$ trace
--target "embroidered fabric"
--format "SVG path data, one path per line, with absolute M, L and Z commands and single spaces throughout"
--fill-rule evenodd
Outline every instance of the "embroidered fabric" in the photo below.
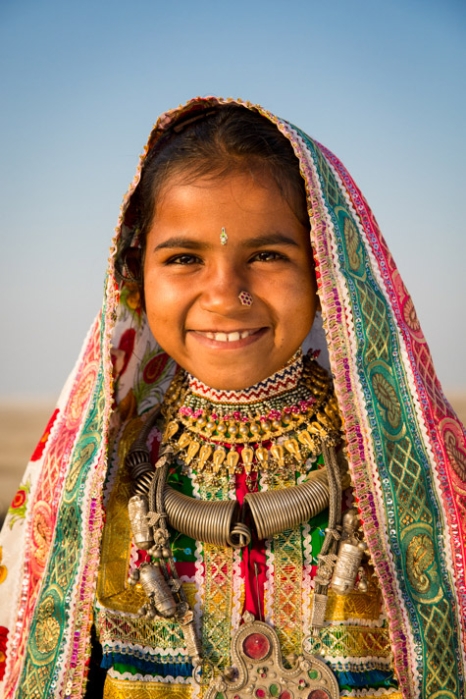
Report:
M 255 541 L 251 549 L 238 552 L 219 546 L 206 545 L 174 533 L 174 552 L 179 573 L 195 610 L 205 658 L 219 671 L 230 665 L 231 635 L 237 629 L 242 612 L 248 610 L 272 623 L 279 637 L 284 657 L 298 655 L 305 637 L 309 635 L 310 614 L 306 612 L 312 604 L 312 586 L 326 522 L 324 512 L 308 524 L 285 532 L 266 542 Z M 96 615 L 104 656 L 104 666 L 112 670 L 112 678 L 122 677 L 131 667 L 148 680 L 148 676 L 162 678 L 188 678 L 192 670 L 179 627 L 172 621 L 160 618 L 153 621 L 142 620 L 134 613 L 140 604 L 140 598 L 129 601 L 123 561 L 128 560 L 128 553 L 122 560 L 119 576 L 123 588 L 119 594 L 104 597 L 100 588 Z M 393 657 L 379 589 L 373 577 L 366 595 L 354 591 L 347 601 L 332 593 L 327 624 L 336 623 L 333 637 L 329 628 L 324 629 L 319 651 L 337 674 L 344 673 L 346 686 L 378 689 L 381 677 L 372 674 L 376 669 L 384 673 L 382 681 L 396 687 L 393 671 Z M 198 487 L 195 470 L 186 474 L 180 462 L 170 476 L 172 487 L 205 500 L 237 498 L 240 502 L 249 489 L 244 471 L 238 474 L 232 485 L 228 478 L 214 484 L 202 481 Z M 117 548 L 122 545 L 121 533 L 111 542 L 114 518 L 127 517 L 121 495 L 123 481 L 129 482 L 129 474 L 124 475 L 124 454 L 120 452 L 120 474 L 114 485 L 115 499 L 120 494 L 120 504 L 115 510 L 110 499 L 103 539 L 104 550 L 109 552 L 102 560 L 101 580 L 106 579 Z M 259 471 L 258 478 L 267 489 L 291 487 L 304 478 L 293 467 L 287 472 L 264 482 Z M 136 566 L 146 558 L 140 550 L 129 556 Z M 265 593 L 274 610 L 272 616 L 264 610 Z M 126 547 L 135 551 L 126 526 Z M 365 612 L 357 614 L 356 626 L 349 621 L 357 609 Z M 158 443 L 154 443 L 152 459 L 157 460 Z M 273 580 L 273 594 L 264 592 Z M 305 549 L 311 554 L 306 567 Z M 314 470 L 319 464 L 315 460 L 311 466 Z M 193 587 L 198 587 L 197 600 Z M 126 450 L 130 443 L 125 439 Z
M 233 405 L 237 411 L 242 406 L 254 407 L 255 404 L 278 398 L 283 394 L 287 394 L 287 401 L 290 406 L 299 400 L 299 393 L 294 401 L 289 393 L 298 388 L 303 370 L 303 355 L 300 349 L 287 365 L 268 378 L 248 388 L 241 390 L 219 390 L 211 388 L 193 376 L 188 375 L 188 390 L 193 396 L 205 401 L 223 406 Z
M 344 428 L 346 453 L 367 542 L 383 599 L 400 691 L 405 699 L 434 696 L 463 697 L 466 666 L 466 549 L 466 435 L 444 397 L 411 300 L 369 206 L 344 166 L 330 151 L 287 122 L 250 103 L 209 97 L 197 99 L 162 116 L 157 122 L 123 205 L 111 252 L 103 306 L 84 343 L 83 350 L 57 404 L 56 411 L 28 467 L 1 534 L 0 597 L 0 687 L 5 697 L 64 696 L 81 699 L 86 687 L 92 613 L 97 576 L 101 604 L 122 614 L 135 614 L 138 590 L 126 591 L 127 564 L 137 565 L 138 552 L 112 548 L 112 540 L 129 541 L 129 525 L 124 511 L 130 487 L 125 474 L 118 471 L 119 458 L 144 423 L 147 412 L 161 403 L 177 367 L 150 334 L 137 285 L 129 282 L 118 288 L 115 260 L 119 251 L 139 243 L 130 208 L 145 156 L 175 120 L 231 102 L 253 110 L 275 125 L 293 146 L 307 191 L 311 242 L 315 262 L 326 348 Z M 260 574 L 267 564 L 263 613 L 267 621 L 279 627 L 280 618 L 274 602 L 281 583 L 307 626 L 313 567 L 326 521 L 318 518 L 301 529 L 301 559 L 297 542 L 268 541 L 258 560 Z M 198 619 L 207 587 L 202 544 L 176 539 L 177 564 L 192 592 Z M 247 588 L 239 583 L 245 559 L 225 563 L 212 551 L 216 569 L 232 582 L 231 617 L 224 621 L 225 630 L 237 623 Z M 152 683 L 153 696 L 194 696 L 195 687 L 175 682 L 171 685 Z M 346 612 L 336 603 L 334 626 L 361 628 L 353 619 L 362 605 L 353 603 Z M 398 694 L 381 668 L 361 680 L 381 683 L 371 695 Z M 341 671 L 339 678 L 343 693 L 367 695 L 350 669 Z M 200 487 L 178 472 L 171 474 L 172 483 L 192 495 L 200 493 Z M 120 681 L 132 682 L 122 667 L 117 681 L 113 674 L 108 696 L 125 696 Z M 303 571 L 301 593 L 293 588 L 295 578 L 286 576 L 296 566 Z M 376 613 L 366 624 L 376 630 L 384 627 Z M 108 472 L 108 454 L 112 465 L 104 505 L 102 495 Z M 290 545 L 290 565 L 278 549 Z M 150 697 L 149 690 L 131 685 L 131 690 Z M 335 636 L 326 645 L 339 653 Z M 214 486 L 205 496 L 218 497 Z M 231 485 L 222 496 L 232 498 Z M 107 516 L 106 532 L 101 545 L 102 531 Z

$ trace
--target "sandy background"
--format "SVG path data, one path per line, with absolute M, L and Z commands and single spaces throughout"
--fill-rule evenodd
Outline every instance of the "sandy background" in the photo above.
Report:
M 29 404 L 0 402 L 0 519 L 1 521 L 17 489 L 30 456 L 42 434 L 54 407 L 52 403 L 37 403 Z M 462 421 L 466 425 L 466 393 L 462 394 L 449 394 L 449 399 Z

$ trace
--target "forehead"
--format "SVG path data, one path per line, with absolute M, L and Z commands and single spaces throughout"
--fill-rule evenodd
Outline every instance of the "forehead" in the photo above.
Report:
M 218 178 L 205 176 L 197 179 L 187 179 L 180 175 L 171 177 L 160 193 L 150 233 L 161 234 L 166 227 L 178 225 L 193 229 L 199 224 L 217 230 L 228 225 L 232 231 L 240 232 L 274 226 L 300 229 L 304 228 L 298 219 L 287 198 L 283 196 L 272 177 L 249 172 L 238 172 Z

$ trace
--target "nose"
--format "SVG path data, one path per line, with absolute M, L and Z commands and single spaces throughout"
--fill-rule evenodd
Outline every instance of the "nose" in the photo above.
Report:
M 235 265 L 233 261 L 224 260 L 221 264 L 216 265 L 209 270 L 201 299 L 201 306 L 204 310 L 222 315 L 234 315 L 241 312 L 245 308 L 241 303 L 239 299 L 240 292 L 244 290 L 248 290 L 248 284 L 247 275 Z

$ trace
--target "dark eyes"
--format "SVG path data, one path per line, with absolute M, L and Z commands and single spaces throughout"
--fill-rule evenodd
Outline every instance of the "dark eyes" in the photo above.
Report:
M 189 254 L 180 254 L 182 255 L 177 255 L 170 258 L 166 261 L 166 264 L 171 265 L 190 265 L 198 263 L 202 263 L 202 261 L 199 257 Z
M 254 255 L 251 261 L 267 262 L 272 261 L 279 260 L 283 260 L 287 258 L 284 255 L 275 251 L 263 251 Z
M 189 254 L 180 254 L 169 258 L 165 264 L 168 265 L 176 265 L 187 266 L 197 264 L 203 264 L 203 259 L 195 255 Z M 281 253 L 274 251 L 265 250 L 254 254 L 248 261 L 249 263 L 256 262 L 270 262 L 278 260 L 283 260 L 287 259 L 286 256 Z

